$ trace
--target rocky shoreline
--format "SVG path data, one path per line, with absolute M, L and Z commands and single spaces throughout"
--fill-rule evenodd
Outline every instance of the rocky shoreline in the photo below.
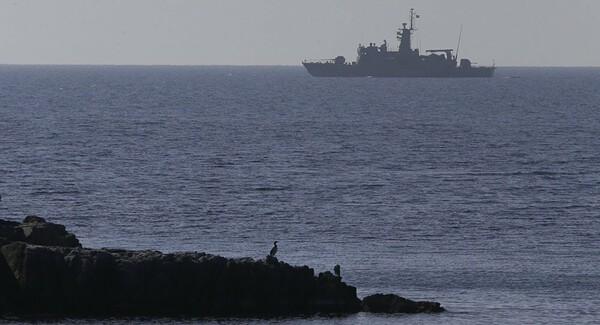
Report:
M 48 222 L 37 216 L 28 216 L 22 223 L 0 219 L 0 316 L 11 314 L 77 316 L 180 316 L 184 315 L 199 316 L 291 315 L 324 313 L 341 314 L 368 312 L 399 313 L 441 312 L 445 309 L 436 302 L 417 302 L 394 295 L 373 295 L 360 300 L 356 294 L 356 288 L 341 281 L 340 277 L 328 272 L 317 273 L 307 266 L 293 266 L 269 256 L 260 260 L 248 258 L 233 259 L 202 253 L 176 253 L 166 254 L 156 251 L 135 251 L 115 249 L 91 249 L 82 247 L 75 235 L 67 232 L 64 226 Z

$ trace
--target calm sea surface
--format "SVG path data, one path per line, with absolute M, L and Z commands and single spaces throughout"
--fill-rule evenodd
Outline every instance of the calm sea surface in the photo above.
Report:
M 198 319 L 56 320 L 60 324 L 252 323 L 327 324 L 596 324 L 600 321 L 600 68 L 499 68 L 494 79 L 322 79 L 310 77 L 301 67 L 128 67 L 0 66 L 0 218 L 18 220 L 31 213 L 65 225 L 88 247 L 112 247 L 174 251 L 201 251 L 232 257 L 264 258 L 274 240 L 280 241 L 278 257 L 291 264 L 309 265 L 319 272 L 340 264 L 345 282 L 357 286 L 359 297 L 379 292 L 441 302 L 449 311 L 438 315 L 380 316 L 361 313 L 349 317 L 263 320 L 239 319 Z

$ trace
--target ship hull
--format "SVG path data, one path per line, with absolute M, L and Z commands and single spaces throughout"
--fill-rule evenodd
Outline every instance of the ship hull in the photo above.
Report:
M 434 67 L 420 66 L 416 67 L 412 66 L 395 66 L 397 67 L 383 66 L 379 67 L 373 66 L 367 67 L 356 64 L 315 63 L 309 62 L 303 62 L 303 65 L 307 70 L 309 74 L 315 77 L 372 77 L 395 78 L 490 78 L 494 76 L 495 67 Z

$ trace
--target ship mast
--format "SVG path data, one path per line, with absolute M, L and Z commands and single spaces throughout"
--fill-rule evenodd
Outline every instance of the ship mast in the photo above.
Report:
M 407 23 L 402 24 L 403 27 L 397 33 L 397 39 L 400 40 L 399 52 L 412 52 L 411 41 L 412 31 L 416 30 L 415 19 L 420 17 L 412 7 L 410 13 L 410 26 L 411 27 L 407 28 Z
M 415 8 L 411 8 L 410 13 L 410 30 L 416 30 L 416 28 L 414 26 L 414 19 L 419 17 L 416 13 L 414 9 Z

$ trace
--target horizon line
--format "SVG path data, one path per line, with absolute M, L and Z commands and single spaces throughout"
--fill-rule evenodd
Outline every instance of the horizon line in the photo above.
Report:
M 142 64 L 120 63 L 0 63 L 0 66 L 75 66 L 120 67 L 199 67 L 303 67 L 302 64 Z M 547 65 L 543 66 L 529 65 L 507 65 L 503 66 L 495 65 L 496 68 L 600 68 L 600 66 L 580 65 Z

